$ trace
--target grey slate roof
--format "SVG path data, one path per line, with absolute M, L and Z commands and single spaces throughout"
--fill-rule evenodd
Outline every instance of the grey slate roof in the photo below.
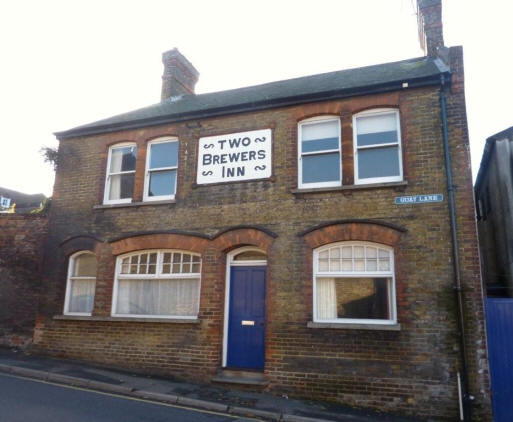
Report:
M 17 213 L 29 213 L 33 210 L 39 208 L 46 197 L 42 194 L 27 194 L 17 191 L 1 187 L 0 188 L 0 196 L 10 198 L 12 202 L 16 204 L 15 211 Z
M 495 141 L 506 139 L 513 141 L 513 126 L 510 127 L 487 138 L 484 148 L 482 157 L 477 177 L 475 182 L 474 189 L 476 193 L 480 190 L 483 180 L 487 171 L 490 158 L 494 147 Z
M 160 124 L 243 112 L 357 95 L 402 89 L 402 82 L 409 82 L 409 87 L 435 85 L 440 82 L 440 75 L 449 71 L 446 65 L 438 59 L 423 57 L 401 61 L 326 73 L 274 82 L 253 86 L 211 93 L 191 95 L 168 99 L 150 106 L 54 134 L 61 139 L 79 136 L 110 132 L 119 130 Z

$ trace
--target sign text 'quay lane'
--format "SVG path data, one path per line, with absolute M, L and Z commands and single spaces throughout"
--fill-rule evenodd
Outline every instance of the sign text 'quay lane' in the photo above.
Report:
M 398 205 L 411 204 L 427 203 L 438 202 L 443 202 L 443 194 L 425 194 L 423 195 L 417 195 L 405 196 L 395 197 L 394 203 Z
M 197 184 L 207 184 L 236 181 L 263 179 L 271 177 L 272 129 L 258 130 L 199 138 L 198 168 L 197 175 Z

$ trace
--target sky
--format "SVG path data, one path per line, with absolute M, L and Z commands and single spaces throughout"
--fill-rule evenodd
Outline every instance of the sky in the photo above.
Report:
M 56 0 L 26 1 L 0 1 L 0 113 L 1 119 L 0 186 L 25 192 L 51 195 L 54 177 L 52 167 L 44 161 L 39 149 L 44 146 L 58 146 L 52 133 L 159 102 L 160 96 L 163 52 L 176 47 L 189 59 L 200 72 L 196 93 L 218 91 L 313 74 L 388 62 L 422 56 L 418 41 L 414 0 L 252 0 L 178 1 Z M 511 99 L 513 95 L 513 65 L 511 20 L 513 5 L 512 0 L 442 0 L 445 45 L 464 45 L 466 92 L 473 174 L 475 179 L 486 138 L 513 125 Z

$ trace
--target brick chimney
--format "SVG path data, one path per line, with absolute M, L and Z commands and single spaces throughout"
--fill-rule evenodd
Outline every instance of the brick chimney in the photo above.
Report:
M 444 47 L 442 17 L 442 7 L 441 0 L 417 0 L 417 13 L 418 25 L 419 39 L 421 47 L 424 51 L 426 56 L 434 57 L 438 55 L 440 48 Z
M 164 66 L 164 72 L 162 78 L 161 102 L 171 97 L 182 95 L 194 94 L 194 87 L 198 80 L 199 73 L 191 63 L 175 48 L 163 53 L 162 59 Z

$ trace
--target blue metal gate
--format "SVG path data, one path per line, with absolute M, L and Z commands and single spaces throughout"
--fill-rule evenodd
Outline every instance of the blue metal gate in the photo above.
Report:
M 509 422 L 513 421 L 513 299 L 509 298 L 487 298 L 486 303 L 487 336 L 491 378 L 492 402 L 495 422 Z

